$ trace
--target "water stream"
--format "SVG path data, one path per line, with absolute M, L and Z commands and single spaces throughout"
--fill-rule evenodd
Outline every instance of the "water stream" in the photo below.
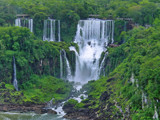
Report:
M 25 27 L 29 28 L 32 33 L 33 31 L 33 19 L 27 18 L 17 18 L 15 21 L 15 26 L 24 27 Z

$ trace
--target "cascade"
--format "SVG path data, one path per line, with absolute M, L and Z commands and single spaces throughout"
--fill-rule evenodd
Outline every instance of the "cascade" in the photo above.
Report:
M 58 20 L 58 39 L 59 43 L 61 40 L 61 36 L 60 31 L 61 33 L 60 28 L 60 20 Z
M 153 116 L 153 119 L 155 120 L 159 120 L 157 109 L 156 105 L 155 107 L 155 112 Z
M 62 55 L 62 51 L 60 51 L 60 78 L 63 79 L 63 62 Z
M 55 41 L 55 20 L 53 19 L 47 19 L 49 20 L 44 20 L 44 24 L 43 37 L 43 41 L 47 41 L 45 40 L 50 41 Z
M 80 20 L 77 26 L 77 31 L 74 42 L 78 44 L 79 48 L 79 54 L 76 54 L 76 66 L 75 75 L 72 80 L 73 81 L 78 82 L 82 84 L 86 83 L 90 80 L 95 80 L 99 78 L 99 60 L 101 56 L 101 53 L 106 50 L 106 46 L 107 47 L 109 43 L 113 43 L 114 41 L 114 21 L 110 20 L 109 20 L 89 19 L 87 20 Z
M 144 93 L 143 91 L 142 94 L 142 108 L 144 108 L 144 105 L 148 103 L 148 101 L 147 97 Z
M 130 79 L 130 80 L 132 83 L 133 85 L 135 82 L 134 74 L 132 72 L 132 75 Z
M 13 84 L 16 90 L 18 91 L 18 84 L 16 76 L 16 68 L 15 57 L 13 55 Z
M 103 76 L 105 76 L 104 65 L 106 57 L 108 54 L 108 52 L 106 52 L 100 65 L 99 72 L 99 77 L 102 73 Z
M 15 21 L 15 26 L 24 27 L 25 27 L 29 28 L 32 33 L 33 31 L 33 19 L 23 18 L 17 18 Z
M 62 79 L 65 78 L 68 80 L 71 80 L 72 78 L 72 74 L 70 65 L 67 57 L 66 54 L 65 50 L 61 50 L 63 51 L 60 51 L 60 76 Z M 66 71 L 65 73 L 67 74 L 65 76 L 64 72 L 64 67 Z M 66 66 L 65 67 L 65 65 L 66 65 Z

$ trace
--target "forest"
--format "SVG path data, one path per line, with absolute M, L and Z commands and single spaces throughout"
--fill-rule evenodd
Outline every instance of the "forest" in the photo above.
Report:
M 20 105 L 41 104 L 50 101 L 54 96 L 53 104 L 67 100 L 73 93 L 74 87 L 74 82 L 70 82 L 66 79 L 62 81 L 61 74 L 61 51 L 65 51 L 64 56 L 68 58 L 71 69 L 71 75 L 74 76 L 76 69 L 76 54 L 68 48 L 73 45 L 79 53 L 80 49 L 74 41 L 79 20 L 85 20 L 96 15 L 98 19 L 105 20 L 114 20 L 114 44 L 117 47 L 107 46 L 107 50 L 102 53 L 99 65 L 103 60 L 104 57 L 103 71 L 100 75 L 98 80 L 92 80 L 83 86 L 80 92 L 87 91 L 88 97 L 79 103 L 75 100 L 71 99 L 64 104 L 64 111 L 69 115 L 86 116 L 85 111 L 90 117 L 85 120 L 90 120 L 92 117 L 96 120 L 113 120 L 117 119 L 140 120 L 159 120 L 160 110 L 160 56 L 160 0 L 0 0 L 0 104 L 16 104 Z M 61 42 L 53 42 L 43 41 L 43 34 L 44 20 L 48 19 L 49 18 L 61 21 Z M 15 26 L 15 20 L 18 14 L 26 14 L 33 19 L 33 33 L 28 28 Z M 17 76 L 19 91 L 16 91 L 13 85 L 13 57 L 15 57 Z M 67 77 L 67 71 L 63 70 L 64 76 Z M 63 66 L 67 68 L 67 61 Z M 70 107 L 70 112 L 65 108 Z M 107 56 L 104 55 L 108 52 Z

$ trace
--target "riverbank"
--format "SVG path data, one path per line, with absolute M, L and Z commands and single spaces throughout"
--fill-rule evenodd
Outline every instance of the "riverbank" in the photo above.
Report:
M 38 104 L 32 105 L 34 104 L 25 105 L 11 104 L 0 104 L 0 112 L 11 112 L 16 111 L 21 113 L 34 112 L 37 114 L 42 114 L 46 113 L 51 114 L 57 114 L 57 112 L 50 109 L 45 109 L 45 106 L 47 105 L 43 104 Z

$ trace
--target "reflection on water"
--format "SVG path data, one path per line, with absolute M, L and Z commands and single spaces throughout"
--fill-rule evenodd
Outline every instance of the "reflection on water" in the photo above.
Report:
M 68 120 L 66 119 L 56 115 L 48 114 L 43 114 L 41 115 L 33 113 L 23 113 L 9 112 L 0 112 L 0 120 Z

